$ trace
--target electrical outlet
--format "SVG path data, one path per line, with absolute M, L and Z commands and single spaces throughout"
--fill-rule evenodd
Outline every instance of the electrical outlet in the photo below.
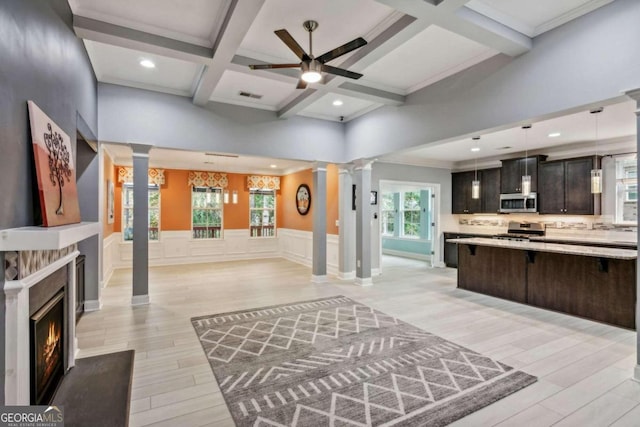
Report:
M 361 266 L 361 261 L 359 260 L 357 260 L 357 267 L 360 268 Z

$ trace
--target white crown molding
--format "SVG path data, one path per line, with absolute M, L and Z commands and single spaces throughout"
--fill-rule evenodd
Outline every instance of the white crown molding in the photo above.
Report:
M 488 48 L 481 53 L 465 60 L 462 62 L 437 73 L 437 74 L 431 76 L 427 79 L 408 88 L 407 93 L 409 94 L 435 83 L 466 69 L 497 55 L 499 53 L 493 49 Z
M 382 163 L 386 163 L 406 165 L 422 167 L 428 167 L 442 169 L 450 169 L 454 166 L 454 162 L 448 161 L 430 159 L 418 158 L 411 156 L 411 154 L 398 154 L 400 155 L 384 156 L 378 158 L 378 162 Z
M 592 0 L 569 11 L 538 26 L 534 30 L 533 38 L 537 36 L 562 25 L 570 21 L 593 11 L 603 6 L 612 2 L 614 0 Z
M 77 5 L 74 11 L 75 15 L 108 23 L 152 34 L 163 37 L 209 48 L 212 48 L 213 44 L 210 40 L 193 36 L 179 32 L 169 30 L 165 28 L 155 26 L 128 19 L 90 10 Z M 78 4 L 77 0 L 73 3 Z
M 183 97 L 191 97 L 190 89 L 186 90 L 182 90 L 164 87 L 150 84 L 125 80 L 108 76 L 100 75 L 102 76 L 97 76 L 98 81 L 106 83 L 129 87 L 164 93 L 175 95 Z
M 249 101 L 245 101 L 240 99 L 236 99 L 217 96 L 214 93 L 208 100 L 212 102 L 217 102 L 219 103 L 236 105 L 240 106 L 253 108 L 270 111 L 277 111 L 277 106 L 275 106 L 260 104 Z

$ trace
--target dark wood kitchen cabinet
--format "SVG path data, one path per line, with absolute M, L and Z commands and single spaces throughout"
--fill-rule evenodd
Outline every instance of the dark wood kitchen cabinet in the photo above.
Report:
M 515 159 L 503 160 L 500 175 L 500 189 L 501 193 L 508 194 L 519 193 L 522 191 L 521 184 L 523 175 L 527 174 L 531 176 L 531 192 L 537 192 L 538 170 L 538 164 L 546 159 L 546 156 L 538 155 Z
M 498 213 L 500 209 L 501 169 L 499 168 L 494 168 L 490 169 L 483 169 L 481 175 L 481 213 Z
M 484 213 L 496 213 L 499 211 L 500 199 L 500 168 L 495 168 L 491 169 L 477 170 L 477 176 L 480 181 L 480 199 L 472 199 L 471 189 L 472 183 L 476 176 L 475 171 L 452 173 L 452 214 L 459 214 Z
M 475 171 L 470 171 L 468 172 L 464 172 L 452 173 L 452 214 L 460 214 L 479 213 L 481 210 L 481 200 L 472 198 L 471 190 L 472 182 L 475 178 Z
M 538 206 L 540 214 L 556 214 L 595 215 L 600 214 L 600 195 L 592 194 L 590 171 L 600 162 L 595 156 L 553 161 L 540 163 L 538 167 Z

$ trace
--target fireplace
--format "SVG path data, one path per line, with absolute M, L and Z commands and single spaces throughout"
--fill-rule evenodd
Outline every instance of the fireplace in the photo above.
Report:
M 30 318 L 31 360 L 31 404 L 36 405 L 49 404 L 64 374 L 64 360 L 63 356 L 64 340 L 64 290 L 53 297 Z

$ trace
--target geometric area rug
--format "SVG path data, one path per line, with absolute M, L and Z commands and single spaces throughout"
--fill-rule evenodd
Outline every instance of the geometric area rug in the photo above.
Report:
M 230 411 L 237 426 L 437 426 L 446 425 L 535 382 L 536 378 L 366 306 L 343 296 L 326 298 L 192 318 L 192 323 Z

